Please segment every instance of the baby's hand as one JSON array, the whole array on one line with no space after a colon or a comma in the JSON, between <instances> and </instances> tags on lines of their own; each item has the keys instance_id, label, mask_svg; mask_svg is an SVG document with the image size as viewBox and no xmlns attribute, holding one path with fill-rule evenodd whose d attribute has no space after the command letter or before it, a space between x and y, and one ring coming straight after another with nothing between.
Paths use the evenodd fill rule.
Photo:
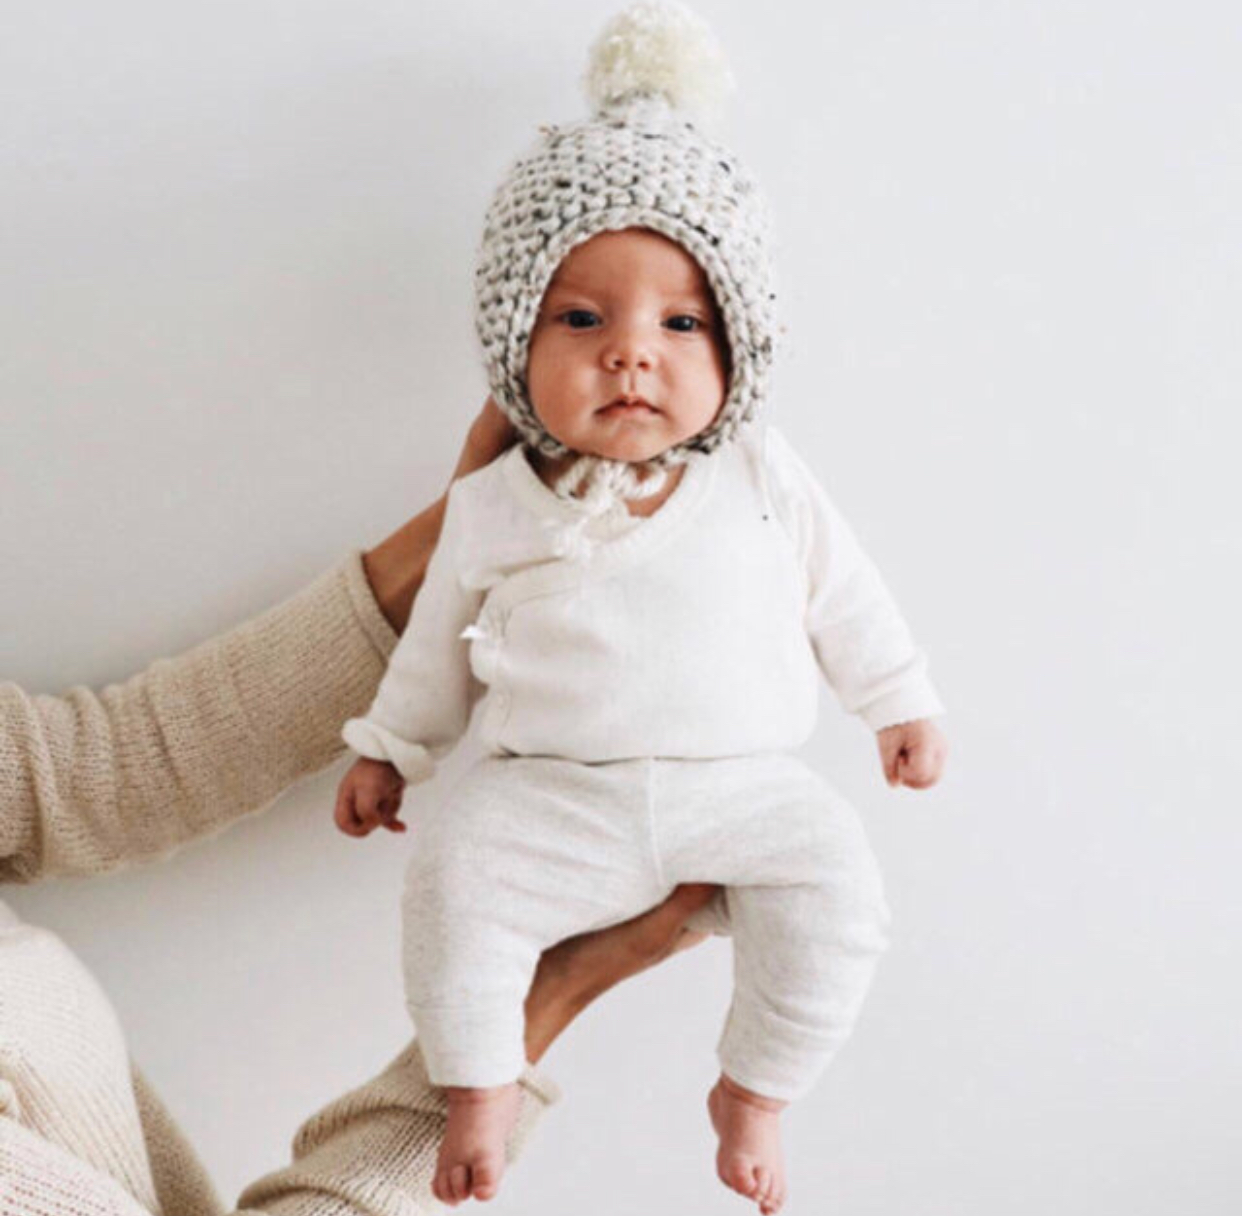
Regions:
<instances>
[{"instance_id":1,"label":"baby's hand","mask_svg":"<svg viewBox=\"0 0 1242 1216\"><path fill-rule=\"evenodd\" d=\"M940 778L947 755L948 746L946 737L930 719L920 719L886 728L878 732L877 738L885 777L890 786L904 785L917 789L930 787Z\"/></svg>"},{"instance_id":2,"label":"baby's hand","mask_svg":"<svg viewBox=\"0 0 1242 1216\"><path fill-rule=\"evenodd\" d=\"M339 786L334 814L335 822L341 831L354 837L364 837L381 825L393 832L404 832L407 826L397 817L406 781L392 764L360 757L346 773Z\"/></svg>"}]
</instances>

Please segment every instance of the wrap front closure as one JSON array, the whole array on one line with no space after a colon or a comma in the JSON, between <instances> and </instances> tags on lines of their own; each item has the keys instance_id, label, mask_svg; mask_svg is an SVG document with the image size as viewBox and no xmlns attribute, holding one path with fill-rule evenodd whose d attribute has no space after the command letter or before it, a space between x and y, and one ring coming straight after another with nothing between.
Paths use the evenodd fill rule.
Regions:
<instances>
[{"instance_id":1,"label":"wrap front closure","mask_svg":"<svg viewBox=\"0 0 1242 1216\"><path fill-rule=\"evenodd\" d=\"M681 482L659 511L624 533L597 541L590 553L581 557L555 559L515 572L489 591L474 622L459 635L471 641L469 656L472 672L489 688L479 726L484 744L497 749L512 704L504 673L505 632L510 614L524 603L601 581L650 556L674 540L707 500L717 474L719 461L705 458L689 461ZM524 465L524 474L513 469L514 478L528 474L556 510L567 511L547 487L542 485L519 452L514 458ZM533 491L529 487L521 492L528 498Z\"/></svg>"}]
</instances>

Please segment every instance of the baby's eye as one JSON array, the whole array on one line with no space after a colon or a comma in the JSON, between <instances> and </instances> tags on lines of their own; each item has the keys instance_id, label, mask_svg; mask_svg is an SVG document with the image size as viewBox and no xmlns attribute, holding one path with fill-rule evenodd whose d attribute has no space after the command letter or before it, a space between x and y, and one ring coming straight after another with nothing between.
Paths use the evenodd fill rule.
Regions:
<instances>
[{"instance_id":1,"label":"baby's eye","mask_svg":"<svg viewBox=\"0 0 1242 1216\"><path fill-rule=\"evenodd\" d=\"M566 321L572 329L589 328L599 318L593 312L583 309L570 309L562 315L562 320Z\"/></svg>"},{"instance_id":2,"label":"baby's eye","mask_svg":"<svg viewBox=\"0 0 1242 1216\"><path fill-rule=\"evenodd\" d=\"M702 324L698 318L687 314L679 314L669 319L668 324L678 332L693 332L696 328L701 328Z\"/></svg>"}]
</instances>

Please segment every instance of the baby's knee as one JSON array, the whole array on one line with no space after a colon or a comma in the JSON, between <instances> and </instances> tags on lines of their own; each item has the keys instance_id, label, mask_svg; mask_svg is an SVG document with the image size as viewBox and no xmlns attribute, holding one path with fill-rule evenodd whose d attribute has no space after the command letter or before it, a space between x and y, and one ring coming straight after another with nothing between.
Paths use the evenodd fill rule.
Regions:
<instances>
[{"instance_id":1,"label":"baby's knee","mask_svg":"<svg viewBox=\"0 0 1242 1216\"><path fill-rule=\"evenodd\" d=\"M881 868L856 812L848 803L838 799L828 806L822 804L811 808L812 814L806 830L804 858L810 884L818 889L825 911L843 932L865 935L877 950L887 947L886 931L892 920Z\"/></svg>"}]
</instances>

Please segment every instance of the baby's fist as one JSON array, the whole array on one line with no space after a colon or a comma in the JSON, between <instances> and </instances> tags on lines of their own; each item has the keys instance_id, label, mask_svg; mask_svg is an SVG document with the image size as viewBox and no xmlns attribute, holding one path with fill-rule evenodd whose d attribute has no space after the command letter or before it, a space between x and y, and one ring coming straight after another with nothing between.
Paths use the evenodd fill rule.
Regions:
<instances>
[{"instance_id":1,"label":"baby's fist","mask_svg":"<svg viewBox=\"0 0 1242 1216\"><path fill-rule=\"evenodd\" d=\"M947 738L930 719L920 719L886 728L878 732L877 739L885 777L890 786L904 785L917 789L930 787L938 780L942 773L948 749Z\"/></svg>"},{"instance_id":2,"label":"baby's fist","mask_svg":"<svg viewBox=\"0 0 1242 1216\"><path fill-rule=\"evenodd\" d=\"M397 817L405 785L405 780L392 764L363 757L357 760L344 776L339 786L334 815L335 822L341 831L351 836L364 837L380 825L393 832L404 832L407 826Z\"/></svg>"}]
</instances>

